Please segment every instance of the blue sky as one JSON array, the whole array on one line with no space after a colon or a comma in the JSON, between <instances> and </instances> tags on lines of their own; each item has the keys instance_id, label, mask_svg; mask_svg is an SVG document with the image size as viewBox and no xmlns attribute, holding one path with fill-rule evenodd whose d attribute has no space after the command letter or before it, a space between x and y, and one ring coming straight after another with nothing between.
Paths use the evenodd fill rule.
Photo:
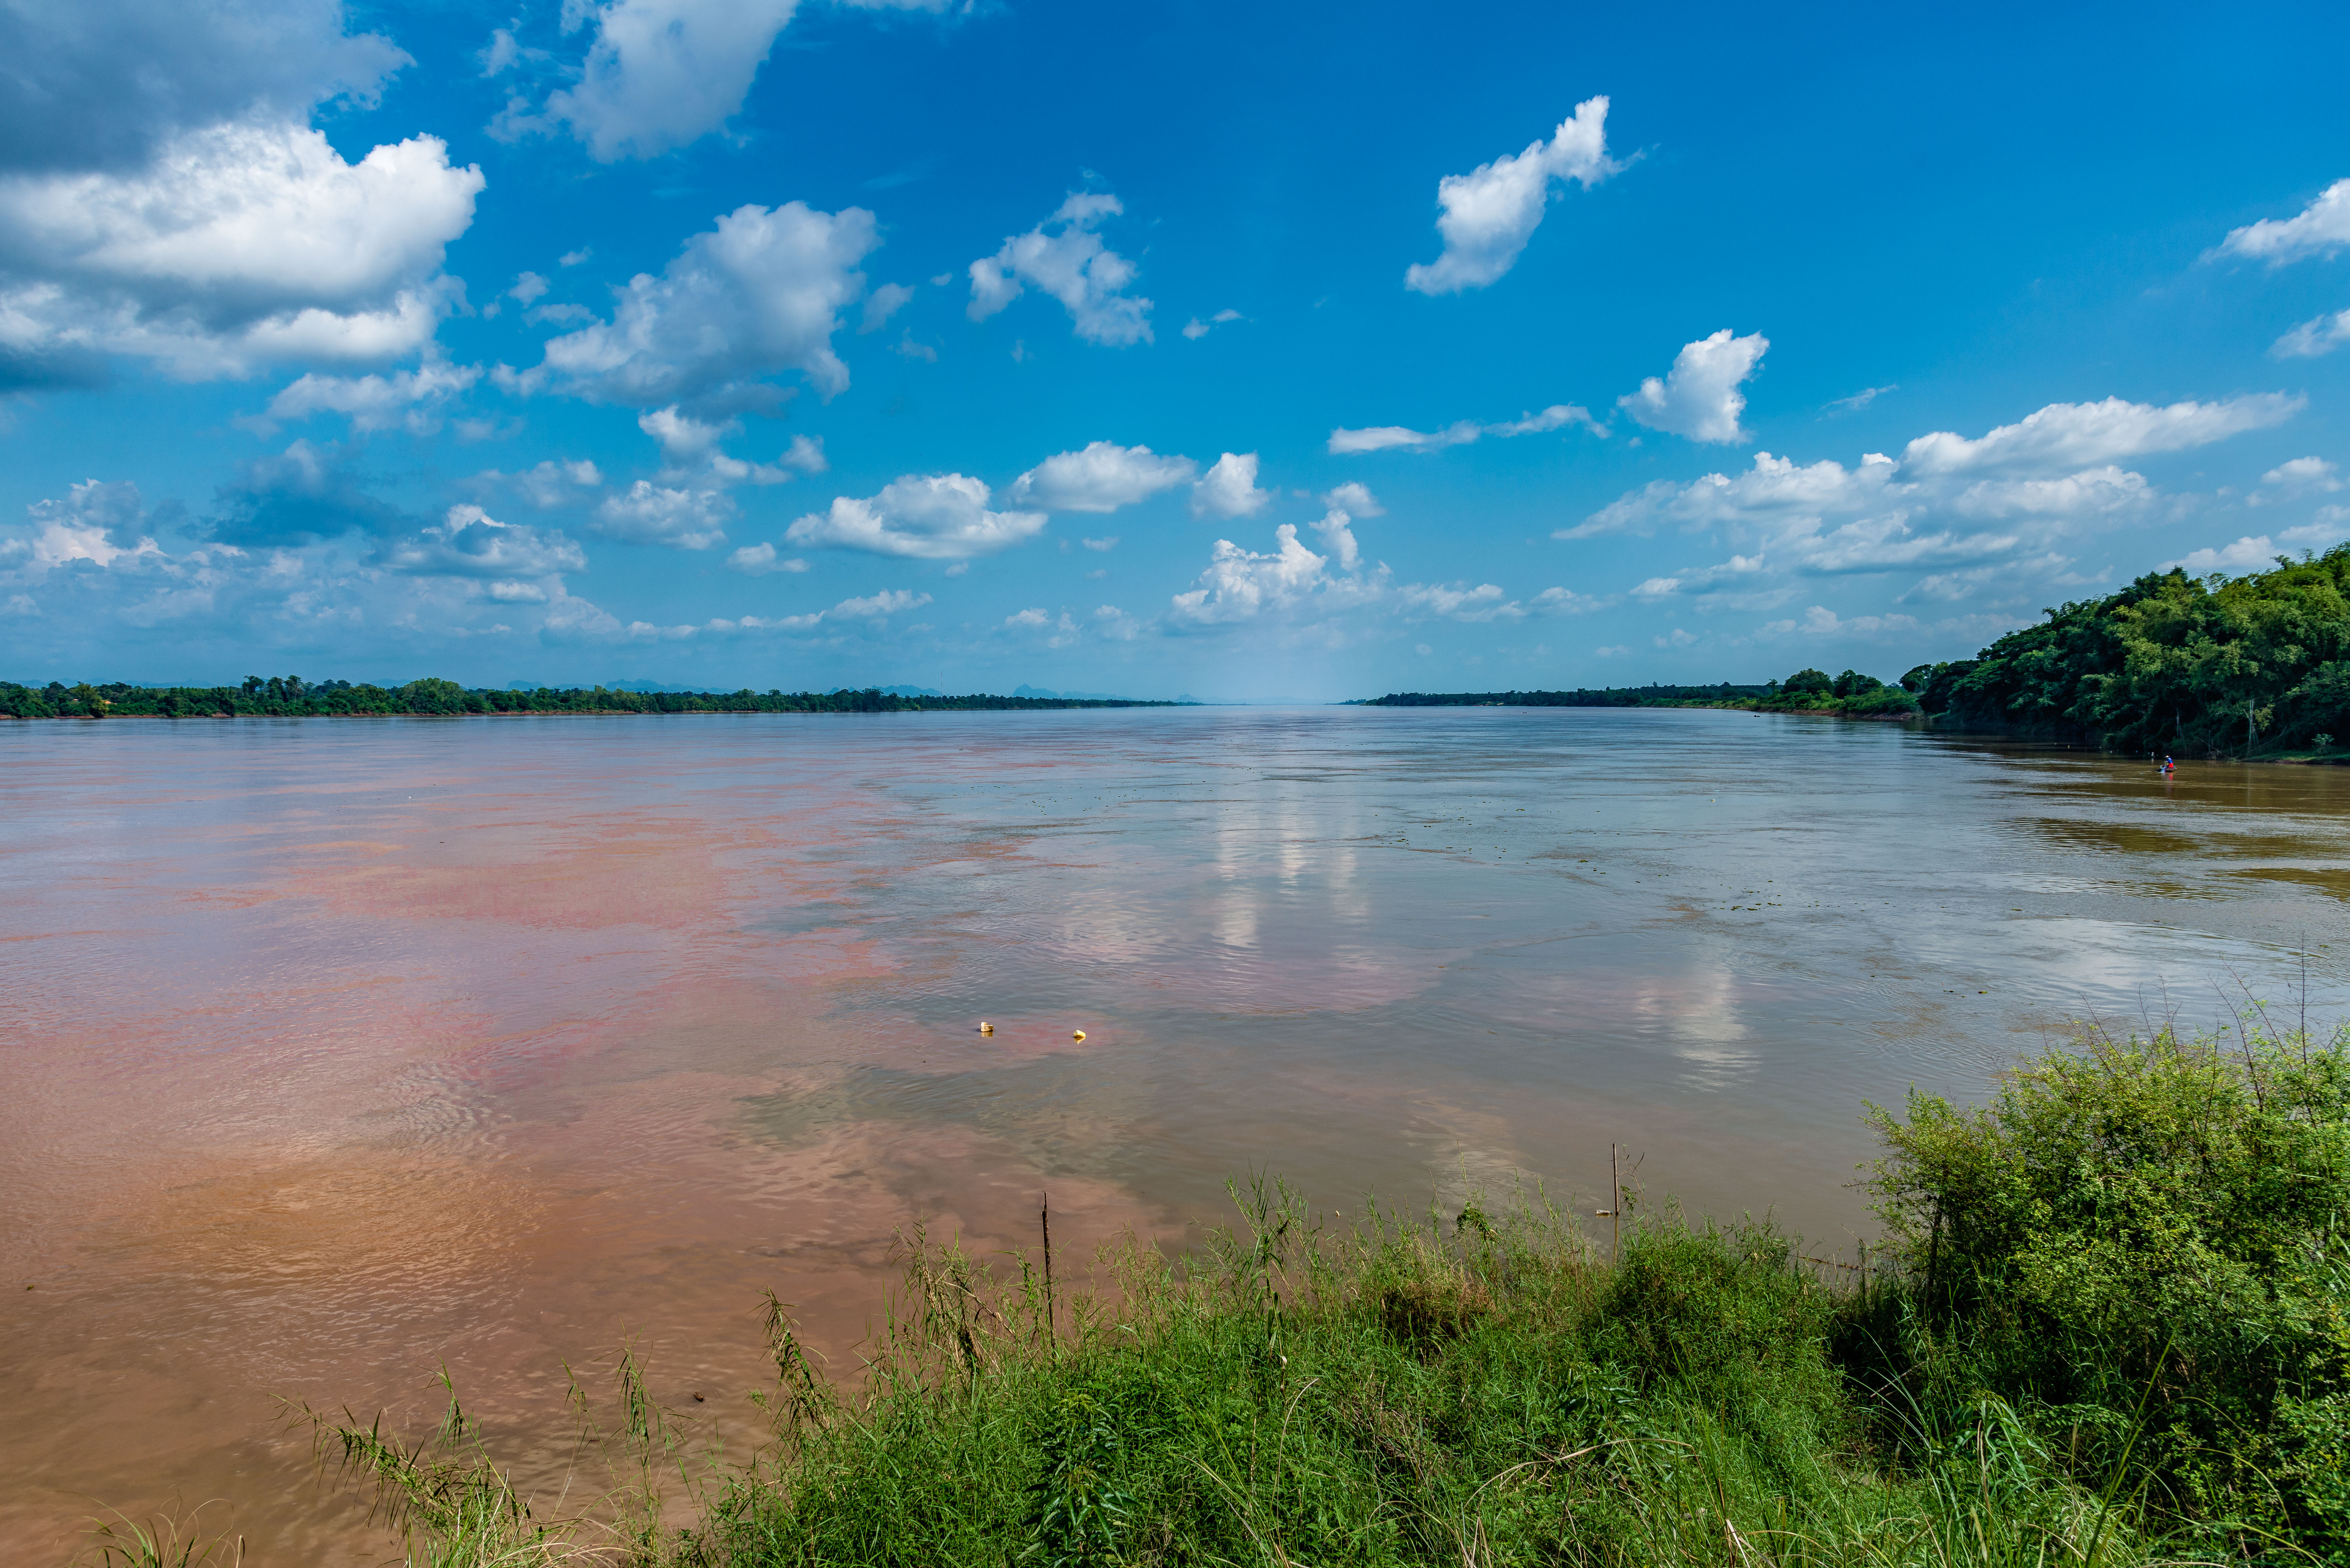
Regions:
<instances>
[{"instance_id":1,"label":"blue sky","mask_svg":"<svg viewBox=\"0 0 2350 1568\"><path fill-rule=\"evenodd\" d=\"M103 0L63 8L0 3L0 675L19 680L231 680L245 674L811 687L871 683L1262 699L1773 676L1807 665L1898 675L2160 564L2238 571L2350 535L2350 130L2340 68L2350 17L2330 7L1634 13L1619 7L901 5L756 0L338 6L325 0Z\"/></svg>"}]
</instances>

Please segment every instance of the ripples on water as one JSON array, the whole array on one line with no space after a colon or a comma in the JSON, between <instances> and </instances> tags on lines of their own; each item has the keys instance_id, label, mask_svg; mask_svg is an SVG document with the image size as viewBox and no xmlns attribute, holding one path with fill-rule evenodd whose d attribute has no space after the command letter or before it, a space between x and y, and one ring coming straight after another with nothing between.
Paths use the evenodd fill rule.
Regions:
<instances>
[{"instance_id":1,"label":"ripples on water","mask_svg":"<svg viewBox=\"0 0 2350 1568\"><path fill-rule=\"evenodd\" d=\"M1651 1190L1721 1213L1768 1208L1832 1247L1862 1225L1860 1101L1897 1104L1910 1085L1976 1096L2000 1064L2074 1018L2215 1020L2252 996L2342 1017L2350 968L2334 943L2350 892L2350 776L2337 770L2191 764L2168 784L2143 763L2064 748L1985 744L1880 726L1706 711L1310 709L847 717L54 723L0 726L0 976L7 1039L0 1106L0 1246L10 1264L0 1357L0 1536L56 1561L98 1501L135 1510L230 1497L264 1563L376 1561L356 1506L312 1484L268 1395L418 1420L441 1363L508 1441L548 1468L564 1374L637 1334L661 1396L728 1428L749 1416L757 1292L774 1285L841 1357L879 1303L892 1228L919 1217L992 1249L1025 1242L1040 1191L1081 1241L1131 1225L1172 1245L1219 1211L1226 1175L1270 1167L1338 1208L1367 1191L1419 1203L1528 1179L1587 1207L1620 1139Z\"/></svg>"}]
</instances>

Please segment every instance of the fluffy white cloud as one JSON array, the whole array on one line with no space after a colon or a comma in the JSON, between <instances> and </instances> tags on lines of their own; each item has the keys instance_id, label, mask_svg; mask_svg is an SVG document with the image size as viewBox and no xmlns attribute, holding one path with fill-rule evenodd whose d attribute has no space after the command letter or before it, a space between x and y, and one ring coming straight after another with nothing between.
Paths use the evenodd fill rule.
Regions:
<instances>
[{"instance_id":1,"label":"fluffy white cloud","mask_svg":"<svg viewBox=\"0 0 2350 1568\"><path fill-rule=\"evenodd\" d=\"M1531 606L1534 613L1545 615L1582 615L1606 607L1614 602L1613 598L1581 595L1563 587L1554 587L1545 589L1534 597Z\"/></svg>"},{"instance_id":2,"label":"fluffy white cloud","mask_svg":"<svg viewBox=\"0 0 2350 1568\"><path fill-rule=\"evenodd\" d=\"M858 265L879 244L873 213L857 207L830 215L795 201L775 209L747 204L719 219L713 231L691 236L659 278L639 273L619 292L613 319L548 341L543 364L524 374L519 384L525 392L546 387L597 400L642 408L683 403L708 412L773 403L782 395L757 379L780 369L797 369L827 398L847 387L849 372L830 347L841 309L862 294L865 279Z\"/></svg>"},{"instance_id":3,"label":"fluffy white cloud","mask_svg":"<svg viewBox=\"0 0 2350 1568\"><path fill-rule=\"evenodd\" d=\"M912 287L897 284L889 284L874 290L866 302L858 332L866 335L876 330L911 298L914 292Z\"/></svg>"},{"instance_id":4,"label":"fluffy white cloud","mask_svg":"<svg viewBox=\"0 0 2350 1568\"><path fill-rule=\"evenodd\" d=\"M1324 505L1335 509L1344 509L1357 517L1378 517L1385 514L1385 509L1367 486L1357 482L1347 482L1335 487L1321 496Z\"/></svg>"},{"instance_id":5,"label":"fluffy white cloud","mask_svg":"<svg viewBox=\"0 0 2350 1568\"><path fill-rule=\"evenodd\" d=\"M1437 431L1424 431L1399 426L1333 429L1327 441L1327 451L1334 455L1352 455L1390 450L1430 452L1476 441L1483 432L1483 428L1473 421L1461 421Z\"/></svg>"},{"instance_id":6,"label":"fluffy white cloud","mask_svg":"<svg viewBox=\"0 0 2350 1568\"><path fill-rule=\"evenodd\" d=\"M1767 622L1762 630L1770 635L1796 634L1816 636L1834 635L1909 639L1922 628L1918 620L1902 614L1843 618L1825 607L1811 606L1801 622L1791 619Z\"/></svg>"},{"instance_id":7,"label":"fluffy white cloud","mask_svg":"<svg viewBox=\"0 0 2350 1568\"><path fill-rule=\"evenodd\" d=\"M161 144L186 130L231 122L302 123L320 102L336 98L371 107L384 80L411 60L380 34L348 35L341 0L78 0L71 5L16 3L0 6L0 53L7 85L0 93L0 169L37 173L143 168Z\"/></svg>"},{"instance_id":8,"label":"fluffy white cloud","mask_svg":"<svg viewBox=\"0 0 2350 1568\"><path fill-rule=\"evenodd\" d=\"M31 538L11 538L0 543L0 566L11 568L6 576L38 576L84 561L103 569L126 557L160 555L140 491L134 483L91 480L72 485L64 499L43 499L26 507Z\"/></svg>"},{"instance_id":9,"label":"fluffy white cloud","mask_svg":"<svg viewBox=\"0 0 2350 1568\"><path fill-rule=\"evenodd\" d=\"M1060 452L1017 477L1006 494L1014 505L1040 507L1048 511L1107 514L1193 480L1198 465L1187 457L1155 455L1148 446L1124 447L1098 440L1080 451Z\"/></svg>"},{"instance_id":10,"label":"fluffy white cloud","mask_svg":"<svg viewBox=\"0 0 2350 1568\"><path fill-rule=\"evenodd\" d=\"M1946 431L1933 432L1909 441L1901 462L1906 472L1918 476L2019 469L2082 467L2141 455L2184 450L2283 422L2306 405L2303 397L2270 392L2213 402L2183 401L2167 406L2139 404L2111 397L2097 403L2049 405L2014 424L1998 427L1974 441Z\"/></svg>"},{"instance_id":11,"label":"fluffy white cloud","mask_svg":"<svg viewBox=\"0 0 2350 1568\"><path fill-rule=\"evenodd\" d=\"M2301 213L2287 220L2265 219L2230 232L2220 248L2225 253L2264 260L2275 266L2314 255L2329 254L2350 244L2350 179L2337 181L2316 197Z\"/></svg>"},{"instance_id":12,"label":"fluffy white cloud","mask_svg":"<svg viewBox=\"0 0 2350 1568\"><path fill-rule=\"evenodd\" d=\"M757 545L741 547L733 552L728 560L730 569L750 576L763 576L776 573L806 573L809 568L806 560L795 558L781 558L774 543L764 542Z\"/></svg>"},{"instance_id":13,"label":"fluffy white cloud","mask_svg":"<svg viewBox=\"0 0 2350 1568\"><path fill-rule=\"evenodd\" d=\"M278 422L303 420L324 410L345 414L358 431L401 427L413 434L429 434L439 428L441 405L472 387L483 374L480 366L458 366L430 358L416 369L390 375L370 374L354 378L308 372L277 393L269 403L265 420L250 422L265 434Z\"/></svg>"},{"instance_id":14,"label":"fluffy white cloud","mask_svg":"<svg viewBox=\"0 0 2350 1568\"><path fill-rule=\"evenodd\" d=\"M2313 455L2291 460L2264 472L2257 488L2247 497L2247 504L2255 507L2285 503L2309 495L2337 493L2345 487L2336 463Z\"/></svg>"},{"instance_id":15,"label":"fluffy white cloud","mask_svg":"<svg viewBox=\"0 0 2350 1568\"><path fill-rule=\"evenodd\" d=\"M2350 342L2350 309L2329 315L2323 315L2298 326L2278 338L2269 350L2272 356L2281 358L2322 357Z\"/></svg>"},{"instance_id":16,"label":"fluffy white cloud","mask_svg":"<svg viewBox=\"0 0 2350 1568\"><path fill-rule=\"evenodd\" d=\"M1553 405L1540 411L1523 414L1519 420L1483 424L1462 420L1432 433L1399 426L1333 429L1327 441L1327 451L1333 455L1348 455L1391 450L1426 452L1473 442L1487 435L1506 438L1549 431L1577 423L1604 438L1608 432L1582 406Z\"/></svg>"},{"instance_id":17,"label":"fluffy white cloud","mask_svg":"<svg viewBox=\"0 0 2350 1568\"><path fill-rule=\"evenodd\" d=\"M1829 459L1807 465L1762 452L1742 474L1710 473L1687 483L1660 481L1631 493L1553 536L1573 540L1611 533L1711 532L1752 548L1721 566L1650 578L1632 591L1650 600L1669 594L1703 597L1715 607L1753 607L1793 592L1791 576L1906 571L1929 572L1908 590L1918 597L1948 599L1997 588L2038 592L2065 577L2069 560L2052 547L2067 535L2157 514L2172 506L2142 475L2118 466L2112 457L2179 450L2275 423L2300 407L2298 400L2266 394L2212 404L2055 404L1975 440L1939 431L1909 442L1901 460L1867 452L1853 469ZM2300 461L2273 472L2278 482L2314 483L2332 476Z\"/></svg>"},{"instance_id":18,"label":"fluffy white cloud","mask_svg":"<svg viewBox=\"0 0 2350 1568\"><path fill-rule=\"evenodd\" d=\"M740 109L761 67L797 9L796 0L566 0L562 15L567 35L592 19L596 29L575 86L551 93L539 111L515 98L492 126L493 132L507 139L565 127L600 161L654 158L721 129ZM949 0L847 0L860 9L941 11ZM491 76L524 54L501 29L483 64Z\"/></svg>"},{"instance_id":19,"label":"fluffy white cloud","mask_svg":"<svg viewBox=\"0 0 2350 1568\"><path fill-rule=\"evenodd\" d=\"M1153 301L1123 293L1136 274L1133 263L1107 249L1095 230L1106 218L1123 214L1123 204L1110 193L1072 192L1054 215L1025 234L1006 238L994 255L972 262L968 270L972 286L969 318L981 321L1003 310L1030 286L1052 296L1066 306L1081 338L1098 344L1121 347L1153 339L1148 318Z\"/></svg>"},{"instance_id":20,"label":"fluffy white cloud","mask_svg":"<svg viewBox=\"0 0 2350 1568\"><path fill-rule=\"evenodd\" d=\"M1405 286L1433 296L1489 286L1509 272L1542 220L1553 182L1575 181L1586 189L1625 167L1607 155L1605 128L1609 99L1601 95L1582 102L1547 141L1538 139L1517 155L1505 155L1464 175L1445 176L1439 183L1438 199L1442 211L1437 224L1444 247L1436 263L1409 266Z\"/></svg>"},{"instance_id":21,"label":"fluffy white cloud","mask_svg":"<svg viewBox=\"0 0 2350 1568\"><path fill-rule=\"evenodd\" d=\"M1225 452L1202 478L1194 483L1190 508L1195 516L1215 516L1229 519L1256 514L1272 500L1272 493L1256 488L1260 457L1255 452L1238 454Z\"/></svg>"},{"instance_id":22,"label":"fluffy white cloud","mask_svg":"<svg viewBox=\"0 0 2350 1568\"><path fill-rule=\"evenodd\" d=\"M1352 517L1336 506L1313 525L1329 548L1326 556L1304 545L1295 524L1276 527L1274 551L1261 554L1220 538L1194 587L1173 597L1162 628L1177 632L1267 622L1291 630L1318 626L1320 637L1342 638L1348 624L1410 623L1440 618L1471 624L1520 621L1531 614L1573 613L1596 605L1561 589L1547 590L1530 608L1495 584L1394 584L1386 566L1367 567L1351 530ZM1121 617L1118 635L1128 638L1148 628ZM1369 497L1360 485L1341 488Z\"/></svg>"},{"instance_id":23,"label":"fluffy white cloud","mask_svg":"<svg viewBox=\"0 0 2350 1568\"><path fill-rule=\"evenodd\" d=\"M1326 559L1300 544L1295 525L1284 524L1276 528L1276 549L1268 555L1248 551L1226 540L1218 540L1196 588L1172 597L1172 614L1179 622L1209 625L1253 619L1267 609L1281 609L1295 605L1324 582Z\"/></svg>"},{"instance_id":24,"label":"fluffy white cloud","mask_svg":"<svg viewBox=\"0 0 2350 1568\"><path fill-rule=\"evenodd\" d=\"M724 543L724 525L736 513L734 502L721 490L660 486L639 479L625 493L608 497L597 508L591 528L600 535L633 543L654 544L692 550L705 549Z\"/></svg>"},{"instance_id":25,"label":"fluffy white cloud","mask_svg":"<svg viewBox=\"0 0 2350 1568\"><path fill-rule=\"evenodd\" d=\"M1333 504L1322 518L1313 524L1342 571L1350 572L1357 570L1360 565L1359 545L1352 531L1353 517L1347 511Z\"/></svg>"},{"instance_id":26,"label":"fluffy white cloud","mask_svg":"<svg viewBox=\"0 0 2350 1568\"><path fill-rule=\"evenodd\" d=\"M907 557L956 560L1008 548L1038 533L1048 520L1045 512L990 510L991 492L982 481L958 473L901 476L870 498L836 497L827 512L809 514L794 522L785 532L786 543L807 547L840 547Z\"/></svg>"},{"instance_id":27,"label":"fluffy white cloud","mask_svg":"<svg viewBox=\"0 0 2350 1568\"><path fill-rule=\"evenodd\" d=\"M1195 341L1210 333L1214 327L1243 319L1242 314L1235 309L1227 308L1220 311L1205 320L1193 317L1181 330L1183 337Z\"/></svg>"},{"instance_id":28,"label":"fluffy white cloud","mask_svg":"<svg viewBox=\"0 0 2350 1568\"><path fill-rule=\"evenodd\" d=\"M827 468L819 441L803 435L795 436L787 450L772 464L752 462L730 456L721 450L721 441L742 431L742 422L737 417L713 421L698 419L673 405L639 415L638 427L661 444L666 465L660 477L672 482L699 476L722 483L775 484L792 479L792 470L813 473Z\"/></svg>"},{"instance_id":29,"label":"fluffy white cloud","mask_svg":"<svg viewBox=\"0 0 2350 1568\"><path fill-rule=\"evenodd\" d=\"M885 591L865 597L845 599L825 613L830 618L876 619L927 606L932 602L931 595L900 589Z\"/></svg>"},{"instance_id":30,"label":"fluffy white cloud","mask_svg":"<svg viewBox=\"0 0 2350 1568\"><path fill-rule=\"evenodd\" d=\"M420 576L443 576L510 580L545 577L586 567L586 558L577 545L559 531L546 531L498 522L476 505L462 504L449 507L442 522L386 546L381 563L393 571ZM507 599L520 597L509 591Z\"/></svg>"},{"instance_id":31,"label":"fluffy white cloud","mask_svg":"<svg viewBox=\"0 0 2350 1568\"><path fill-rule=\"evenodd\" d=\"M544 460L533 468L511 474L492 469L464 480L463 487L479 495L510 493L543 511L583 502L587 494L601 487L605 480L595 463L588 460Z\"/></svg>"},{"instance_id":32,"label":"fluffy white cloud","mask_svg":"<svg viewBox=\"0 0 2350 1568\"><path fill-rule=\"evenodd\" d=\"M1397 599L1409 615L1446 618L1467 623L1485 623L1522 619L1527 612L1521 604L1509 600L1503 589L1492 583L1471 587L1457 585L1408 585L1397 591Z\"/></svg>"},{"instance_id":33,"label":"fluffy white cloud","mask_svg":"<svg viewBox=\"0 0 2350 1568\"><path fill-rule=\"evenodd\" d=\"M595 19L596 30L577 86L551 93L541 115L511 111L498 122L504 134L566 125L598 161L658 156L717 130L738 110L763 61L796 9L796 0L618 0L600 7L566 5L567 32L585 12Z\"/></svg>"},{"instance_id":34,"label":"fluffy white cloud","mask_svg":"<svg viewBox=\"0 0 2350 1568\"><path fill-rule=\"evenodd\" d=\"M1619 400L1619 404L1638 424L1700 441L1736 443L1751 440L1739 422L1747 401L1739 387L1755 373L1770 342L1759 333L1736 337L1729 327L1683 347L1665 379L1645 378L1638 390Z\"/></svg>"},{"instance_id":35,"label":"fluffy white cloud","mask_svg":"<svg viewBox=\"0 0 2350 1568\"><path fill-rule=\"evenodd\" d=\"M484 179L477 166L452 167L444 143L428 135L377 147L357 164L346 162L320 132L296 124L234 122L183 132L161 144L151 162L134 171L0 176L0 379L23 383L71 379L98 356L119 354L156 359L184 379L245 374L263 363L295 358L348 362L391 359L419 349L436 331L452 287L440 275L446 244L468 227Z\"/></svg>"}]
</instances>

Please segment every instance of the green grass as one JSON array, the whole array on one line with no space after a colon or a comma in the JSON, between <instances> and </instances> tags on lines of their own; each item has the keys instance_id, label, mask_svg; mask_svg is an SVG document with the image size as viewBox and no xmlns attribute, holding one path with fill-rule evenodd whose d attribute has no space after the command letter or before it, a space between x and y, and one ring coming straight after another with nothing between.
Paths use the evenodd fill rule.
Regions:
<instances>
[{"instance_id":1,"label":"green grass","mask_svg":"<svg viewBox=\"0 0 2350 1568\"><path fill-rule=\"evenodd\" d=\"M564 1517L539 1518L492 1461L457 1403L433 1439L404 1448L369 1426L316 1418L324 1454L369 1487L413 1563L449 1567L583 1560L674 1568L1152 1564L1718 1564L1720 1568L2126 1568L2192 1562L2276 1564L2350 1562L2350 1043L2246 1032L2224 1041L2087 1039L2024 1067L1979 1112L1914 1098L1906 1119L1878 1114L1887 1149L1875 1182L1889 1231L1870 1272L1821 1268L1770 1225L1687 1225L1672 1213L1635 1215L1612 1261L1574 1217L1531 1195L1454 1212L1315 1218L1278 1182L1235 1187L1236 1219L1181 1260L1130 1241L1106 1252L1080 1292L1065 1256L983 1261L915 1231L903 1238L904 1281L848 1386L820 1376L771 1297L771 1444L743 1461L694 1458L624 1354L605 1400L580 1396L582 1465L608 1478Z\"/></svg>"}]
</instances>

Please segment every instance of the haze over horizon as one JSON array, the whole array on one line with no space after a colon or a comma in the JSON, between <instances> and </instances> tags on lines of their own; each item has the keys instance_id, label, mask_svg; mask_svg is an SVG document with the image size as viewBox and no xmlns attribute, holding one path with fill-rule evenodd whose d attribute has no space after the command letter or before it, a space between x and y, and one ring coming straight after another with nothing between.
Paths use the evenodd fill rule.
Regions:
<instances>
[{"instance_id":1,"label":"haze over horizon","mask_svg":"<svg viewBox=\"0 0 2350 1568\"><path fill-rule=\"evenodd\" d=\"M249 675L806 689L889 684L1260 699L1773 679L1805 665L1898 676L2161 566L2239 573L2350 535L2350 131L2338 109L2345 17L2317 7L1892 16L1846 7L1789 20L1720 6L1670 18L1522 5L1451 15L1328 6L1106 13L1039 0L582 0L490 10L326 0L99 0L68 10L0 0L0 678L213 683Z\"/></svg>"}]
</instances>

